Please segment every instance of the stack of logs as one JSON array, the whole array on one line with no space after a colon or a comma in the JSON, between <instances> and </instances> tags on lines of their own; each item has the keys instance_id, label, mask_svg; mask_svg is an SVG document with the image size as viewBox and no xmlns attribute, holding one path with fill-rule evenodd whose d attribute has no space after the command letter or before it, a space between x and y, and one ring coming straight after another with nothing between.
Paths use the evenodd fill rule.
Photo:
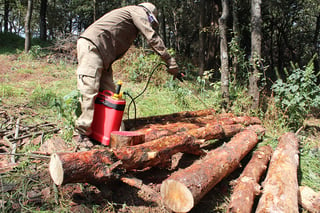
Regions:
<instances>
[{"instance_id":1,"label":"stack of logs","mask_svg":"<svg viewBox=\"0 0 320 213\"><path fill-rule=\"evenodd\" d=\"M126 128L131 130L128 134L114 133L111 137L110 147L75 153L58 153L52 154L49 168L50 174L55 184L60 185L71 183L88 183L99 186L117 179L140 189L144 187L151 193L156 194L157 200L174 212L188 212L200 201L202 197L224 178L240 166L240 162L253 148L258 147L240 177L236 180L230 202L228 212L251 212L255 198L260 192L259 178L264 174L271 159L267 175L263 187L263 191L256 212L293 212L298 212L298 183L297 179L298 157L298 140L293 133L286 133L279 140L278 146L274 153L270 146L257 146L265 132L258 118L245 116L239 117L229 113L212 115L212 109L187 112L183 112L167 115L143 118L125 121ZM126 174L154 167L167 168L171 166L171 157L177 153L188 153L199 156L199 159L187 168L177 170L161 183L160 192L154 191L135 178ZM206 149L211 140L231 139L216 149Z\"/></svg>"}]
</instances>

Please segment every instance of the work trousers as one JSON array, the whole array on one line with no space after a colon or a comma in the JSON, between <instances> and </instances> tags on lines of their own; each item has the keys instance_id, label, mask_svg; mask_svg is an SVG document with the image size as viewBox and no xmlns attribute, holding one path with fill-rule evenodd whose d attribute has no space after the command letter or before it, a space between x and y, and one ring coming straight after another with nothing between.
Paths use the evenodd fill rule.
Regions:
<instances>
[{"instance_id":1,"label":"work trousers","mask_svg":"<svg viewBox=\"0 0 320 213\"><path fill-rule=\"evenodd\" d=\"M83 38L80 38L77 43L77 55L78 59L77 76L77 87L81 94L80 99L82 113L76 121L75 123L76 131L80 134L85 135L89 135L92 133L91 126L93 120L94 110L94 104L95 98L99 91L108 90L115 92L115 85L113 79L113 74L111 64L105 64L102 59L101 55L95 45L91 42Z\"/></svg>"}]
</instances>

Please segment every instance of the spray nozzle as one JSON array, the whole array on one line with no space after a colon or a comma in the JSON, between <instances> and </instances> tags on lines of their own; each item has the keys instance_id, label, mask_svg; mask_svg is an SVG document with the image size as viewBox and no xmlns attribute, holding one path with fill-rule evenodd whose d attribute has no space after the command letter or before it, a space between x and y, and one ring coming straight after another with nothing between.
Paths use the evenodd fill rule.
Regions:
<instances>
[{"instance_id":1,"label":"spray nozzle","mask_svg":"<svg viewBox=\"0 0 320 213\"><path fill-rule=\"evenodd\" d=\"M121 87L123 83L120 79L117 83L116 87L116 91L113 95L113 98L117 99L121 99L122 97L122 92L120 92L121 88Z\"/></svg>"}]
</instances>

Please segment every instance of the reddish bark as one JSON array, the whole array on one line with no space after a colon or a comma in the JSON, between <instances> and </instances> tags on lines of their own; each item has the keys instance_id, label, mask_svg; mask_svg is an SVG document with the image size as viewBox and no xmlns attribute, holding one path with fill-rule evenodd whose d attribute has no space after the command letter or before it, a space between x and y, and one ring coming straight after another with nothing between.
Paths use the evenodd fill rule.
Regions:
<instances>
[{"instance_id":1,"label":"reddish bark","mask_svg":"<svg viewBox=\"0 0 320 213\"><path fill-rule=\"evenodd\" d=\"M95 184L108 181L113 178L119 172L112 172L120 165L120 161L117 160L109 150L105 149L106 150L93 150L84 152L70 153L58 153L52 154L49 166L49 171L52 178L55 184L59 185L63 185L69 183L90 183Z\"/></svg>"},{"instance_id":2,"label":"reddish bark","mask_svg":"<svg viewBox=\"0 0 320 213\"><path fill-rule=\"evenodd\" d=\"M143 128L137 130L137 132L145 134L145 141L149 141L157 139L166 136L172 135L177 133L189 131L189 130L207 126L208 125L225 125L238 124L242 124L246 126L248 125L261 124L261 122L258 118L254 117L245 116L241 117L235 117L231 114L223 114L219 115L214 115L216 116L211 115L204 117L200 117L186 118L185 120L181 120L175 123L159 124L155 124L147 125Z\"/></svg>"},{"instance_id":3,"label":"reddish bark","mask_svg":"<svg viewBox=\"0 0 320 213\"><path fill-rule=\"evenodd\" d=\"M238 213L250 213L255 199L256 195L260 194L260 188L259 181L264 172L266 171L267 165L271 157L273 151L270 146L261 146L258 150L254 152L252 157L239 178L235 182L235 186L234 186L229 205L227 212Z\"/></svg>"},{"instance_id":4,"label":"reddish bark","mask_svg":"<svg viewBox=\"0 0 320 213\"><path fill-rule=\"evenodd\" d=\"M279 142L277 148L272 156L266 178L263 184L263 193L259 201L256 212L258 213L267 212L298 212L298 189L297 170L299 162L298 149L299 145L299 141L294 133L286 133L279 138Z\"/></svg>"},{"instance_id":5,"label":"reddish bark","mask_svg":"<svg viewBox=\"0 0 320 213\"><path fill-rule=\"evenodd\" d=\"M253 126L251 129L246 129L234 136L230 141L230 142L218 148L207 153L205 157L197 161L188 168L179 170L171 175L171 176L162 183L161 188L161 196L165 205L172 210L176 212L189 212L197 202L219 182L238 167L240 162L257 143L258 141L258 136ZM258 131L261 130L265 130L260 126L256 126Z\"/></svg>"},{"instance_id":6,"label":"reddish bark","mask_svg":"<svg viewBox=\"0 0 320 213\"><path fill-rule=\"evenodd\" d=\"M132 128L137 129L143 128L145 126L151 124L168 124L166 123L181 121L179 120L188 118L197 117L204 117L208 115L212 114L212 109L203 109L205 110L190 111L186 111L180 112L164 115L153 116L145 117L134 119L124 120L125 125L127 130L131 130Z\"/></svg>"},{"instance_id":7,"label":"reddish bark","mask_svg":"<svg viewBox=\"0 0 320 213\"><path fill-rule=\"evenodd\" d=\"M172 140L161 143L157 141L150 142L130 147L124 147L114 150L113 152L107 149L101 150L96 150L74 153L56 153L52 155L49 167L50 174L54 182L58 185L63 185L69 183L91 183L95 185L109 181L114 178L123 171L130 170L145 169L154 166L168 166L172 155L179 152L191 152L199 155L204 154L200 149L200 144L196 141L194 137L188 136L184 136L175 138L171 137ZM113 170L117 169L115 173Z\"/></svg>"},{"instance_id":8,"label":"reddish bark","mask_svg":"<svg viewBox=\"0 0 320 213\"><path fill-rule=\"evenodd\" d=\"M134 146L128 147L123 147L117 150L114 150L115 155L123 164L122 166L127 170L145 169L149 167L158 166L163 167L167 167L171 159L171 156L179 152L186 152L198 155L204 154L200 147L200 143L198 143L194 137L186 135L175 135L158 139L160 140L155 140Z\"/></svg>"}]
</instances>

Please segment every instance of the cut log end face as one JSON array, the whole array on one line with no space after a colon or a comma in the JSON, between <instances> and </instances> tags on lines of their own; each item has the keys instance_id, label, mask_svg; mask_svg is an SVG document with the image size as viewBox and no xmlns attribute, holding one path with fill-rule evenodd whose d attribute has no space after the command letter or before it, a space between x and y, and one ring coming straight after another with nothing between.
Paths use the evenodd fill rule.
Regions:
<instances>
[{"instance_id":1,"label":"cut log end face","mask_svg":"<svg viewBox=\"0 0 320 213\"><path fill-rule=\"evenodd\" d=\"M58 155L57 154L53 154L52 153L50 162L49 167L49 169L50 175L52 179L56 185L61 185L63 183L64 171L62 165L62 163Z\"/></svg>"},{"instance_id":2,"label":"cut log end face","mask_svg":"<svg viewBox=\"0 0 320 213\"><path fill-rule=\"evenodd\" d=\"M194 199L192 194L188 188L186 186L179 182L174 180L166 180L166 181L162 183L160 191L164 204L169 208L175 212L187 212L191 210L193 208L194 204Z\"/></svg>"}]
</instances>

